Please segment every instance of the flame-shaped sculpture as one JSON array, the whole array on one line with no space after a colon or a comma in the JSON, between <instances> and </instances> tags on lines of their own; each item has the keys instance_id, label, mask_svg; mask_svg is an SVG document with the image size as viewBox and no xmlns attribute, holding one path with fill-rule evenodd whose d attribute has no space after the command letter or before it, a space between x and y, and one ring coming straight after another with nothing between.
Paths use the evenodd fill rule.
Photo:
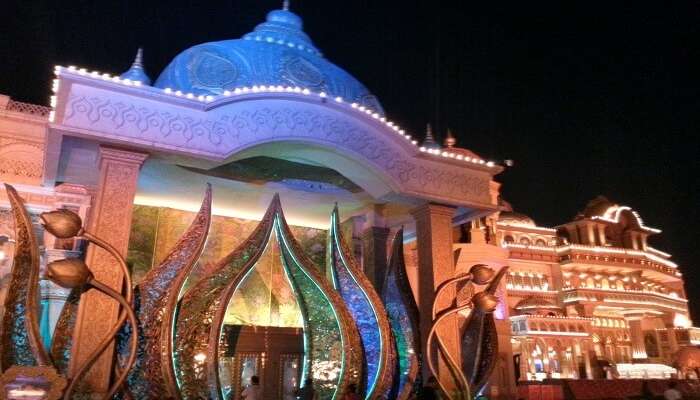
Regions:
<instances>
[{"instance_id":1,"label":"flame-shaped sculpture","mask_svg":"<svg viewBox=\"0 0 700 400\"><path fill-rule=\"evenodd\" d=\"M13 365L28 366L45 366L50 364L49 356L43 346L39 331L39 296L38 292L39 268L39 256L37 243L31 219L26 210L20 196L12 186L5 184L6 193L10 202L14 219L16 240L14 258L8 290L4 305L5 310L0 327L0 371L4 371Z\"/></svg>"},{"instance_id":2,"label":"flame-shaped sculpture","mask_svg":"<svg viewBox=\"0 0 700 400\"><path fill-rule=\"evenodd\" d=\"M176 327L177 331L174 350L176 376L182 397L188 399L206 398L213 399L224 399L219 378L219 359L221 336L227 306L245 278L254 267L274 234L277 240L284 270L298 301L304 321L305 349L302 379L314 376L314 386L320 398L329 399L342 392L349 383L357 383L357 378L362 371L361 354L352 350L359 348L359 337L352 320L340 297L333 290L300 248L285 221L277 194L259 225L243 244L216 264L211 273L200 280L182 299ZM340 345L340 351L331 351Z\"/></svg>"},{"instance_id":3,"label":"flame-shaped sculpture","mask_svg":"<svg viewBox=\"0 0 700 400\"><path fill-rule=\"evenodd\" d=\"M403 250L403 228L396 233L392 245L392 251L382 291L382 299L389 318L396 347L396 367L390 397L399 400L404 400L410 398L415 394L420 368L420 349L418 321L419 321L418 310L406 273Z\"/></svg>"},{"instance_id":4,"label":"flame-shaped sculpture","mask_svg":"<svg viewBox=\"0 0 700 400\"><path fill-rule=\"evenodd\" d=\"M71 290L62 308L53 333L51 349L51 357L55 366L61 375L67 376L69 365L72 346L72 337L76 322L79 304L83 288L79 287Z\"/></svg>"},{"instance_id":5,"label":"flame-shaped sculpture","mask_svg":"<svg viewBox=\"0 0 700 400\"><path fill-rule=\"evenodd\" d=\"M396 363L391 327L382 302L371 283L357 263L349 250L340 230L338 208L336 204L331 217L331 223L328 238L327 258L333 284L344 300L355 322L361 338L365 359L365 399L373 399L388 395L391 388Z\"/></svg>"},{"instance_id":6,"label":"flame-shaped sculpture","mask_svg":"<svg viewBox=\"0 0 700 400\"><path fill-rule=\"evenodd\" d=\"M205 244L211 223L212 190L208 183L202 204L191 225L160 264L148 272L135 290L135 307L139 323L139 356L128 381L130 391L135 398L162 398L169 397L180 398L176 383L174 366L172 362L173 330L177 305L186 280L201 254ZM123 339L123 343L129 342Z\"/></svg>"}]
</instances>

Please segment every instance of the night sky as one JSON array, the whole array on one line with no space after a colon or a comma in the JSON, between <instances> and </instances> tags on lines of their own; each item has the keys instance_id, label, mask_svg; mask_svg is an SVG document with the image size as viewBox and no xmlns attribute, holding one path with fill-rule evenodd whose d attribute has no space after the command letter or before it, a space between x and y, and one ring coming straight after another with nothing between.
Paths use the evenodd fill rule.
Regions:
<instances>
[{"instance_id":1,"label":"night sky","mask_svg":"<svg viewBox=\"0 0 700 400\"><path fill-rule=\"evenodd\" d=\"M698 205L700 198L697 182L699 141L700 3L679 1L619 4L588 2L520 2L516 5L503 2L365 1L292 0L292 9L304 19L306 32L331 61L348 70L378 96L390 118L420 137L426 123L432 121L440 135L450 126L462 145L491 160L513 159L516 164L498 177L504 198L542 225L553 226L569 220L599 193L639 211L646 224L664 230L651 244L672 254L684 274L696 325L700 325L700 261ZM138 45L145 47L146 69L153 80L175 55L193 45L209 41L236 38L249 31L282 2L254 0L200 1L11 1L0 26L0 92L18 100L47 104L54 64L74 65L116 74L128 69Z\"/></svg>"}]
</instances>

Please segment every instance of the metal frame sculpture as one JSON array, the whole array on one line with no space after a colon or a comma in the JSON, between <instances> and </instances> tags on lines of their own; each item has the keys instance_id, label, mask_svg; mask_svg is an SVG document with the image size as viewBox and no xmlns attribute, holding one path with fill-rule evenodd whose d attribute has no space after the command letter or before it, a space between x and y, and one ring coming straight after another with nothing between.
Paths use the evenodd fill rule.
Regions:
<instances>
[{"instance_id":1,"label":"metal frame sculpture","mask_svg":"<svg viewBox=\"0 0 700 400\"><path fill-rule=\"evenodd\" d=\"M364 381L365 387L365 399L373 399L388 396L391 389L396 362L393 339L389 320L381 300L371 283L357 263L344 240L340 227L338 209L337 204L333 209L328 237L327 256L327 266L331 273L331 278L333 285L343 298L354 320L359 332L364 353L365 369Z\"/></svg>"},{"instance_id":2,"label":"metal frame sculpture","mask_svg":"<svg viewBox=\"0 0 700 400\"><path fill-rule=\"evenodd\" d=\"M274 233L279 245L283 268L298 301L304 321L305 351L302 378L315 376L314 387L322 399L336 398L349 383L356 383L362 370L359 337L353 322L341 298L324 279L310 260L306 257L290 231L283 214L279 198L276 194L263 219L244 243L217 263L212 272L200 280L182 299L176 327L177 333L174 350L175 370L182 397L222 399L224 395L219 377L219 360L223 326L227 306L247 275L254 268Z\"/></svg>"},{"instance_id":3,"label":"metal frame sculpture","mask_svg":"<svg viewBox=\"0 0 700 400\"><path fill-rule=\"evenodd\" d=\"M498 303L498 298L494 295L495 291L508 268L504 267L494 276L494 271L485 265L479 264L473 266L467 274L461 275L444 282L437 288L432 308L432 325L429 332L426 345L427 349L433 349L433 340L437 339L438 355L442 357L451 376L455 390L451 390L450 386L443 375L439 375L435 366L435 361L428 355L427 360L430 371L436 377L441 390L449 400L472 400L472 393L479 392L492 372L497 352L497 336L492 314ZM470 308L473 310L469 315L463 337L461 365L452 355L438 331L439 324L446 319ZM460 306L456 304L456 298L452 300L452 305L446 309L438 312L437 305L442 294L450 287L461 282L467 283L472 282L480 285L489 284L485 291L473 294L470 302Z\"/></svg>"},{"instance_id":4,"label":"metal frame sculpture","mask_svg":"<svg viewBox=\"0 0 700 400\"><path fill-rule=\"evenodd\" d=\"M389 319L395 344L396 358L394 379L389 398L404 400L414 397L418 388L421 361L420 357L421 353L418 309L406 273L403 249L403 229L399 229L393 240L391 254L382 290L382 300Z\"/></svg>"}]
</instances>

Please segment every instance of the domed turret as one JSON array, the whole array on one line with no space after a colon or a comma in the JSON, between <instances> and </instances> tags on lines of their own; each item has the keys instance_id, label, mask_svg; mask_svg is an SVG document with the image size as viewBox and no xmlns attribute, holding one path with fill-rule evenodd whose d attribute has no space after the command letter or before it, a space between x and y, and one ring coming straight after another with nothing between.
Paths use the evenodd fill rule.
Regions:
<instances>
[{"instance_id":1,"label":"domed turret","mask_svg":"<svg viewBox=\"0 0 700 400\"><path fill-rule=\"evenodd\" d=\"M609 200L604 196L600 195L588 202L586 206L583 211L579 213L578 218L588 218L596 216L603 216L607 210L611 207L616 205Z\"/></svg>"},{"instance_id":2,"label":"domed turret","mask_svg":"<svg viewBox=\"0 0 700 400\"><path fill-rule=\"evenodd\" d=\"M325 59L303 30L303 21L299 16L284 8L271 11L267 16L266 21L260 24L251 32L239 39L205 43L189 48L174 58L161 74L154 86L161 88L167 88L197 95L219 95L227 90L258 85L308 88L309 90L326 93L331 97L341 97L347 102L355 102L383 115L383 109L375 96L370 93L366 87L348 73Z\"/></svg>"},{"instance_id":3,"label":"domed turret","mask_svg":"<svg viewBox=\"0 0 700 400\"><path fill-rule=\"evenodd\" d=\"M500 213L498 219L498 223L505 225L517 225L536 226L535 221L526 215L512 211L506 211Z\"/></svg>"}]
</instances>

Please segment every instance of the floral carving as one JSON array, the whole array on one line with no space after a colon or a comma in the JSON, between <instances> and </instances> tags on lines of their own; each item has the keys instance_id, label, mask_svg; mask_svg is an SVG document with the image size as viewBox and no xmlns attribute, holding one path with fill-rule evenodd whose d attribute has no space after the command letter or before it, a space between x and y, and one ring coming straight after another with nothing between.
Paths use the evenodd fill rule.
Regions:
<instances>
[{"instance_id":1,"label":"floral carving","mask_svg":"<svg viewBox=\"0 0 700 400\"><path fill-rule=\"evenodd\" d=\"M457 199L475 199L488 203L490 177L466 171L461 167L420 159L400 150L386 135L394 135L372 129L349 118L307 108L283 106L260 106L259 102L239 106L226 113L205 114L196 111L177 113L174 107L166 111L128 104L117 100L72 94L68 101L64 122L82 125L86 120L91 125L101 124L100 130L106 128L129 137L136 137L161 143L169 148L178 147L186 151L198 150L198 154L207 153L212 156L223 159L240 149L254 144L277 139L305 138L321 144L355 153L379 171L392 177L401 191L424 194L435 197L449 197Z\"/></svg>"}]
</instances>

